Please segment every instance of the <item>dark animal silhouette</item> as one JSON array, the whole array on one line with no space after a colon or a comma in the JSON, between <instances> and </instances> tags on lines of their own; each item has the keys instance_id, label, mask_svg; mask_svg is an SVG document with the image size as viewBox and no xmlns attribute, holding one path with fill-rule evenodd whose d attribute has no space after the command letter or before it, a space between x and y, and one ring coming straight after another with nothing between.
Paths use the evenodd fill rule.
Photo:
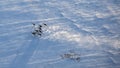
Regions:
<instances>
[{"instance_id":1,"label":"dark animal silhouette","mask_svg":"<svg viewBox=\"0 0 120 68\"><path fill-rule=\"evenodd\" d=\"M45 27L46 26L48 25L44 23Z\"/></svg>"},{"instance_id":2,"label":"dark animal silhouette","mask_svg":"<svg viewBox=\"0 0 120 68\"><path fill-rule=\"evenodd\" d=\"M40 33L42 33L42 30L39 30Z\"/></svg>"},{"instance_id":3,"label":"dark animal silhouette","mask_svg":"<svg viewBox=\"0 0 120 68\"><path fill-rule=\"evenodd\" d=\"M31 33L34 35L37 33L33 32Z\"/></svg>"},{"instance_id":4,"label":"dark animal silhouette","mask_svg":"<svg viewBox=\"0 0 120 68\"><path fill-rule=\"evenodd\" d=\"M43 34L37 34L41 36Z\"/></svg>"},{"instance_id":5,"label":"dark animal silhouette","mask_svg":"<svg viewBox=\"0 0 120 68\"><path fill-rule=\"evenodd\" d=\"M31 24L36 25L34 23Z\"/></svg>"},{"instance_id":6,"label":"dark animal silhouette","mask_svg":"<svg viewBox=\"0 0 120 68\"><path fill-rule=\"evenodd\" d=\"M39 27L42 27L42 25L39 25Z\"/></svg>"},{"instance_id":7,"label":"dark animal silhouette","mask_svg":"<svg viewBox=\"0 0 120 68\"><path fill-rule=\"evenodd\" d=\"M39 30L35 30L35 32L39 32Z\"/></svg>"}]
</instances>

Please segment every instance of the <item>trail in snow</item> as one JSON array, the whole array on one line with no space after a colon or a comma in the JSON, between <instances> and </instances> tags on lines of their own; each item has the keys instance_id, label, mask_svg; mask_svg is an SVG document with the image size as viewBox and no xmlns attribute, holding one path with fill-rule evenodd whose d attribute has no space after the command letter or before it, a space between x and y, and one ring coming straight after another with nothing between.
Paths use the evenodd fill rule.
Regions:
<instances>
[{"instance_id":1,"label":"trail in snow","mask_svg":"<svg viewBox=\"0 0 120 68\"><path fill-rule=\"evenodd\" d=\"M120 30L119 32L120 18L119 6L120 1L118 0L108 0L104 1L90 0L58 0L1 0L0 3L0 56L0 68L62 68L78 68L82 67L83 68L119 68L120 66L120 58L119 60L120 54ZM49 26L47 27L46 27L42 37L40 38L32 36L31 31L32 33L32 23L39 24L45 23ZM79 63L77 63L73 61L68 59L64 59L64 60L60 58L60 55L69 52L69 50L73 50L81 55L81 59Z\"/></svg>"}]
</instances>

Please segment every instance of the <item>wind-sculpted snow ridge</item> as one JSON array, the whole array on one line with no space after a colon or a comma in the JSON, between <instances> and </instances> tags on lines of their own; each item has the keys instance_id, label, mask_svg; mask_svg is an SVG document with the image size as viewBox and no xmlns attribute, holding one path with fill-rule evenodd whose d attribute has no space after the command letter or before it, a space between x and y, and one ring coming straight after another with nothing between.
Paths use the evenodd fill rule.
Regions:
<instances>
[{"instance_id":1,"label":"wind-sculpted snow ridge","mask_svg":"<svg viewBox=\"0 0 120 68\"><path fill-rule=\"evenodd\" d=\"M0 0L0 68L81 68L120 68L120 31L120 0L67 0ZM44 33L40 36L42 37L34 36L32 35L33 27L32 23L37 24L35 25L43 24L43 23L47 24L47 27L42 27ZM80 61L78 62L71 60L73 56L73 53L79 54L79 57ZM70 51L73 51L72 56L70 52ZM66 59L61 58L61 56ZM66 55L70 55L66 57Z\"/></svg>"}]
</instances>

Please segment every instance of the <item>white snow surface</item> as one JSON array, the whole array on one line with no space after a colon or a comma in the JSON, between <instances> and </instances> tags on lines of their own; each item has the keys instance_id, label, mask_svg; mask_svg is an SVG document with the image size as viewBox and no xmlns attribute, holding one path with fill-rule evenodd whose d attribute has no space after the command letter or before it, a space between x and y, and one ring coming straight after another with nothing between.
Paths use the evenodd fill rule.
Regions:
<instances>
[{"instance_id":1,"label":"white snow surface","mask_svg":"<svg viewBox=\"0 0 120 68\"><path fill-rule=\"evenodd\" d=\"M0 68L120 68L120 0L0 0ZM80 54L80 62L76 62L72 60L68 59L61 59L60 55L69 52L69 50L75 51L76 53ZM48 25L45 27L43 27L43 33L41 37L34 36L30 33L34 30L33 29L32 23L39 24L45 23Z\"/></svg>"}]
</instances>

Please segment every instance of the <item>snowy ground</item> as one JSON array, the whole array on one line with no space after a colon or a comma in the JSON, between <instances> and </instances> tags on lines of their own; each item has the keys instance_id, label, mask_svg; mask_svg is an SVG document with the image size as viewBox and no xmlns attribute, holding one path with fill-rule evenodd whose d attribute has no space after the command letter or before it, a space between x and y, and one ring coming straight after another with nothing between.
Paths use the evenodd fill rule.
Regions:
<instances>
[{"instance_id":1,"label":"snowy ground","mask_svg":"<svg viewBox=\"0 0 120 68\"><path fill-rule=\"evenodd\" d=\"M0 0L0 68L120 68L120 0ZM32 24L33 23L40 24L45 23L49 26L44 28L44 30L45 30L42 36L43 37L34 37L31 33L33 29ZM61 59L60 55L69 52L69 50L75 51L77 53L81 55L80 58L80 62L76 62L72 60L66 59Z\"/></svg>"}]
</instances>

